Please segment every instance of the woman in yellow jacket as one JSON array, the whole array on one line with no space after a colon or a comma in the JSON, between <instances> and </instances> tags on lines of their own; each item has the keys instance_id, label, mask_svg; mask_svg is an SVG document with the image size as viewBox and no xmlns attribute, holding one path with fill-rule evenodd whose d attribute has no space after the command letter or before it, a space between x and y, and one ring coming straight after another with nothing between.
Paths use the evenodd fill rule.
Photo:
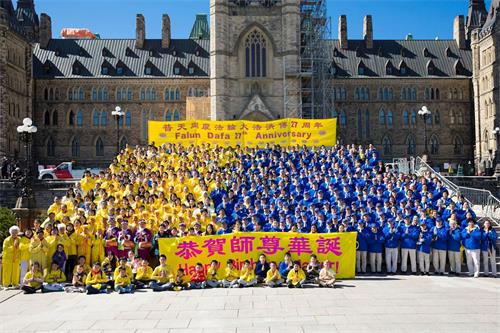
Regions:
<instances>
[{"instance_id":1,"label":"woman in yellow jacket","mask_svg":"<svg viewBox=\"0 0 500 333\"><path fill-rule=\"evenodd\" d=\"M83 225L85 226L82 226L82 231L79 235L78 234L76 239L77 241L77 253L78 257L83 256L88 260L91 258L91 254L92 242L91 235L89 234L89 230L87 225Z\"/></svg>"},{"instance_id":2,"label":"woman in yellow jacket","mask_svg":"<svg viewBox=\"0 0 500 333\"><path fill-rule=\"evenodd\" d=\"M8 287L16 287L20 285L20 270L21 254L20 245L21 241L19 235L20 229L16 226L12 226L9 230L10 236L5 239L3 243L2 264L2 280L3 286Z\"/></svg>"},{"instance_id":3,"label":"woman in yellow jacket","mask_svg":"<svg viewBox=\"0 0 500 333\"><path fill-rule=\"evenodd\" d=\"M294 264L293 269L288 273L286 282L289 288L302 288L306 278L305 272L302 270L298 261L297 260Z\"/></svg>"},{"instance_id":4,"label":"woman in yellow jacket","mask_svg":"<svg viewBox=\"0 0 500 333\"><path fill-rule=\"evenodd\" d=\"M103 229L98 229L96 233L92 239L91 257L90 261L92 265L94 263L97 262L102 262L105 258L105 244L104 233Z\"/></svg>"},{"instance_id":5,"label":"woman in yellow jacket","mask_svg":"<svg viewBox=\"0 0 500 333\"><path fill-rule=\"evenodd\" d=\"M47 266L48 258L47 258L49 247L48 241L44 238L44 234L43 230L39 229L34 237L32 237L29 247L30 257L30 265L33 265L33 263L38 262L40 266L40 270L43 271Z\"/></svg>"},{"instance_id":6,"label":"woman in yellow jacket","mask_svg":"<svg viewBox=\"0 0 500 333\"><path fill-rule=\"evenodd\" d=\"M38 262L34 262L31 266L30 271L27 272L23 279L23 284L21 288L24 292L26 294L31 294L36 293L36 291L42 287L43 280L43 276Z\"/></svg>"},{"instance_id":7,"label":"woman in yellow jacket","mask_svg":"<svg viewBox=\"0 0 500 333\"><path fill-rule=\"evenodd\" d=\"M21 259L20 257L20 278L24 277L25 275L29 269L30 254L29 249L31 238L33 238L33 232L31 229L27 229L24 233L22 237L20 237L20 244L19 246Z\"/></svg>"}]
</instances>

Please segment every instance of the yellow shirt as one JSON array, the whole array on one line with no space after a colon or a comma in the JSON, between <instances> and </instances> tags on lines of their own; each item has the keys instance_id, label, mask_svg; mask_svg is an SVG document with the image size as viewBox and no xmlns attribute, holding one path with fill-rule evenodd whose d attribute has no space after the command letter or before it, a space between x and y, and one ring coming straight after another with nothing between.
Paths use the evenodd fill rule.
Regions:
<instances>
[{"instance_id":1,"label":"yellow shirt","mask_svg":"<svg viewBox=\"0 0 500 333\"><path fill-rule=\"evenodd\" d=\"M55 271L47 269L45 269L44 274L44 278L45 282L50 283L61 283L66 281L66 277L64 273L59 269L55 270Z\"/></svg>"},{"instance_id":2,"label":"yellow shirt","mask_svg":"<svg viewBox=\"0 0 500 333\"><path fill-rule=\"evenodd\" d=\"M207 271L207 281L218 281L223 279L223 277L221 277L220 270L213 269L211 266Z\"/></svg>"},{"instance_id":3,"label":"yellow shirt","mask_svg":"<svg viewBox=\"0 0 500 333\"><path fill-rule=\"evenodd\" d=\"M296 271L293 269L289 272L287 276L287 280L291 281L294 285L298 284L298 283L306 278L305 273L302 269L299 268L298 272L294 272Z\"/></svg>"},{"instance_id":4,"label":"yellow shirt","mask_svg":"<svg viewBox=\"0 0 500 333\"><path fill-rule=\"evenodd\" d=\"M126 275L131 278L132 278L133 275L132 270L128 265L125 266L126 270ZM114 276L113 277L115 281L118 276L119 276L120 272L119 270L120 266L117 266L114 272Z\"/></svg>"},{"instance_id":5,"label":"yellow shirt","mask_svg":"<svg viewBox=\"0 0 500 333\"><path fill-rule=\"evenodd\" d=\"M125 275L127 276L123 277L121 275L117 277L116 276L115 282L115 286L127 286L131 284L131 280L129 276Z\"/></svg>"},{"instance_id":6,"label":"yellow shirt","mask_svg":"<svg viewBox=\"0 0 500 333\"><path fill-rule=\"evenodd\" d=\"M30 245L30 239L29 239L25 237L20 237L19 240L20 240L19 245L21 261L29 261L30 259L30 253L29 249Z\"/></svg>"},{"instance_id":7,"label":"yellow shirt","mask_svg":"<svg viewBox=\"0 0 500 333\"><path fill-rule=\"evenodd\" d=\"M4 264L11 262L18 263L21 259L20 247L21 241L20 237L17 237L16 242L12 236L10 236L6 238L5 239L3 243L3 248L2 259Z\"/></svg>"},{"instance_id":8,"label":"yellow shirt","mask_svg":"<svg viewBox=\"0 0 500 333\"><path fill-rule=\"evenodd\" d=\"M239 272L234 266L232 269L228 267L225 268L225 273L224 278L225 280L230 282L235 280L239 278L240 276Z\"/></svg>"},{"instance_id":9,"label":"yellow shirt","mask_svg":"<svg viewBox=\"0 0 500 333\"><path fill-rule=\"evenodd\" d=\"M163 266L163 267L160 265L155 268L151 277L151 279L155 280L160 283L164 283L169 282L172 280L172 275L169 271L168 266Z\"/></svg>"},{"instance_id":10,"label":"yellow shirt","mask_svg":"<svg viewBox=\"0 0 500 333\"><path fill-rule=\"evenodd\" d=\"M141 266L137 269L136 280L150 280L153 274L153 269L149 266L148 265L145 269L143 266Z\"/></svg>"},{"instance_id":11,"label":"yellow shirt","mask_svg":"<svg viewBox=\"0 0 500 333\"><path fill-rule=\"evenodd\" d=\"M255 274L251 266L248 268L242 267L240 277L243 281L248 282L252 281L255 277Z\"/></svg>"},{"instance_id":12,"label":"yellow shirt","mask_svg":"<svg viewBox=\"0 0 500 333\"><path fill-rule=\"evenodd\" d=\"M265 282L267 283L273 281L279 280L282 278L280 273L278 269L277 268L274 272L270 269L269 269L266 275L266 277Z\"/></svg>"},{"instance_id":13,"label":"yellow shirt","mask_svg":"<svg viewBox=\"0 0 500 333\"><path fill-rule=\"evenodd\" d=\"M42 284L42 282L32 281L31 282L27 282L26 285L31 287L36 288L40 287ZM31 271L29 271L25 274L24 279L24 281L27 281L33 278L33 275ZM42 279L43 281L43 277L41 272L37 271L36 273L35 271L34 277L37 279Z\"/></svg>"},{"instance_id":14,"label":"yellow shirt","mask_svg":"<svg viewBox=\"0 0 500 333\"><path fill-rule=\"evenodd\" d=\"M104 273L105 272L100 271L99 273L94 273L92 270L88 275L86 279L86 283L87 285L91 285L107 283L109 281Z\"/></svg>"}]
</instances>

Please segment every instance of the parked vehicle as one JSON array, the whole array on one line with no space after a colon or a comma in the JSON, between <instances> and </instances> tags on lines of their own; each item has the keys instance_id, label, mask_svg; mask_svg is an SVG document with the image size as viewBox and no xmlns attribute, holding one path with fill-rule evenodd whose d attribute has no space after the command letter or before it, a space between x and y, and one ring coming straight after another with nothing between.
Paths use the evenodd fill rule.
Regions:
<instances>
[{"instance_id":1,"label":"parked vehicle","mask_svg":"<svg viewBox=\"0 0 500 333\"><path fill-rule=\"evenodd\" d=\"M42 169L39 171L39 175L38 179L43 180L78 180L82 178L85 171L88 170L92 173L96 174L99 173L100 169L90 169L75 165L71 162L64 162L53 168Z\"/></svg>"}]
</instances>

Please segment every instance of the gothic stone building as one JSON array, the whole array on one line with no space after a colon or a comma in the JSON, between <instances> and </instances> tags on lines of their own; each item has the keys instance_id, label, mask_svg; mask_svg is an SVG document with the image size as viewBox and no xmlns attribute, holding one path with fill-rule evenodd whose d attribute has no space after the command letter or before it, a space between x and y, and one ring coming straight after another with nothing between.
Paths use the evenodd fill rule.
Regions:
<instances>
[{"instance_id":1,"label":"gothic stone building","mask_svg":"<svg viewBox=\"0 0 500 333\"><path fill-rule=\"evenodd\" d=\"M43 165L69 160L95 166L107 164L116 153L117 144L142 145L147 143L147 120L222 119L268 120L304 115L291 105L301 105L301 96L286 94L289 87L300 88L301 81L287 74L290 69L300 68L304 4L311 1L291 0L210 0L210 24L207 16L198 14L188 39L172 39L170 31L170 18L165 14L162 18L162 39L146 38L144 17L139 14L136 19L136 36L132 39L52 39L50 16L41 14L39 23L32 0L19 0L15 11L10 0L0 0L0 95L2 100L0 112L0 155L15 155L21 153L14 128L26 116L31 116L38 127L34 148L35 159ZM324 40L325 52L328 62L328 93L331 105L323 117L338 117L338 139L340 143L373 144L379 148L384 159L421 155L424 151L424 124L417 112L425 104L433 114L427 119L428 147L431 162L442 167L445 162L466 163L475 159L480 167L485 159L491 161L496 151L496 142L492 137L497 104L495 73L497 0L493 1L489 15L482 0L469 0L469 15L455 17L453 40L375 40L371 16L365 17L363 39L348 39L347 17L340 16L338 40ZM126 113L119 125L120 135L117 141L116 123L111 114L117 105ZM479 59L490 59L488 65Z\"/></svg>"}]
</instances>

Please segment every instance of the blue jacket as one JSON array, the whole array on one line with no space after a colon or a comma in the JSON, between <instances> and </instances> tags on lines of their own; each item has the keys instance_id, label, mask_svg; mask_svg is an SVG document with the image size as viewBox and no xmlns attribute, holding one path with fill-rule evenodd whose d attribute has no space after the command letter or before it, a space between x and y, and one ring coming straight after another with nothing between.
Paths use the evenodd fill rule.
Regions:
<instances>
[{"instance_id":1,"label":"blue jacket","mask_svg":"<svg viewBox=\"0 0 500 333\"><path fill-rule=\"evenodd\" d=\"M408 249L416 249L416 243L419 237L419 233L420 233L419 227L418 227L414 225L407 226L403 224L400 228L401 242L401 248Z\"/></svg>"},{"instance_id":2,"label":"blue jacket","mask_svg":"<svg viewBox=\"0 0 500 333\"><path fill-rule=\"evenodd\" d=\"M259 261L258 261L255 266L255 275L262 278L266 278L267 274L267 272L270 268L270 264L266 262L267 263L263 264Z\"/></svg>"},{"instance_id":3,"label":"blue jacket","mask_svg":"<svg viewBox=\"0 0 500 333\"><path fill-rule=\"evenodd\" d=\"M490 231L489 232L485 232L484 228L481 233L481 250L484 251L488 251L488 250L493 248L494 250L496 247L497 238L497 234L494 229L490 229Z\"/></svg>"},{"instance_id":4,"label":"blue jacket","mask_svg":"<svg viewBox=\"0 0 500 333\"><path fill-rule=\"evenodd\" d=\"M440 228L434 227L430 229L433 237L433 241L432 241L431 245L433 249L442 250L447 250L448 242L448 230L443 226Z\"/></svg>"},{"instance_id":5,"label":"blue jacket","mask_svg":"<svg viewBox=\"0 0 500 333\"><path fill-rule=\"evenodd\" d=\"M369 232L368 241L368 252L375 253L382 253L384 241L384 235L382 231L379 230L375 233L372 231Z\"/></svg>"},{"instance_id":6,"label":"blue jacket","mask_svg":"<svg viewBox=\"0 0 500 333\"><path fill-rule=\"evenodd\" d=\"M398 248L399 246L400 235L400 231L395 227L394 226L395 232L391 233L390 230L389 226L387 225L383 230L384 233L385 245L386 248Z\"/></svg>"},{"instance_id":7,"label":"blue jacket","mask_svg":"<svg viewBox=\"0 0 500 333\"><path fill-rule=\"evenodd\" d=\"M448 234L447 247L449 251L458 252L460 251L462 237L461 235L461 231L459 227L455 228L457 229L451 230L451 228L448 232Z\"/></svg>"},{"instance_id":8,"label":"blue jacket","mask_svg":"<svg viewBox=\"0 0 500 333\"><path fill-rule=\"evenodd\" d=\"M428 228L426 231L420 231L419 235L419 239L417 243L417 251L429 254L431 249L432 233ZM420 236L421 234L422 238L420 240Z\"/></svg>"},{"instance_id":9,"label":"blue jacket","mask_svg":"<svg viewBox=\"0 0 500 333\"><path fill-rule=\"evenodd\" d=\"M467 232L467 228L463 229L462 232L463 245L466 249L471 250L476 250L481 248L481 231L478 227L477 227L470 232Z\"/></svg>"},{"instance_id":10,"label":"blue jacket","mask_svg":"<svg viewBox=\"0 0 500 333\"><path fill-rule=\"evenodd\" d=\"M368 240L369 234L371 231L366 228L365 227L361 233L358 228L357 233L357 251L368 251Z\"/></svg>"}]
</instances>

